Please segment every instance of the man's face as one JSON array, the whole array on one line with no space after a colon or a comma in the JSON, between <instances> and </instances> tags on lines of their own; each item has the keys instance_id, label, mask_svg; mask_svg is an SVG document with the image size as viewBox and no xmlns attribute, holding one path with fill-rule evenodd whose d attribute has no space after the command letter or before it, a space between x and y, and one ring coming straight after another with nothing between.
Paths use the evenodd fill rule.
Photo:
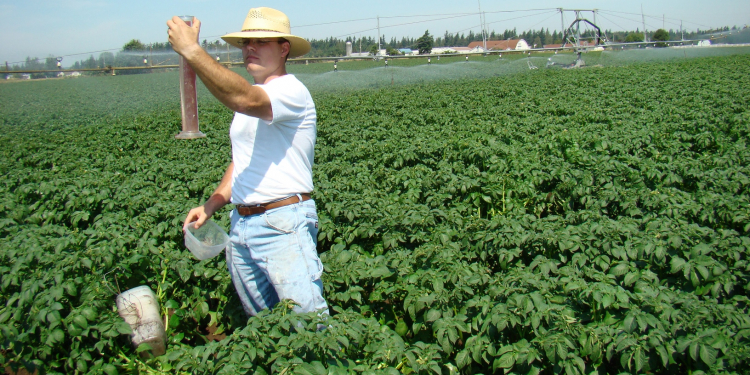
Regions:
<instances>
[{"instance_id":1,"label":"man's face","mask_svg":"<svg viewBox=\"0 0 750 375\"><path fill-rule=\"evenodd\" d=\"M244 63L249 74L254 77L256 83L264 83L265 78L278 72L280 68L284 68L285 58L288 55L290 46L288 42L280 38L249 38L242 41L242 51Z\"/></svg>"}]
</instances>

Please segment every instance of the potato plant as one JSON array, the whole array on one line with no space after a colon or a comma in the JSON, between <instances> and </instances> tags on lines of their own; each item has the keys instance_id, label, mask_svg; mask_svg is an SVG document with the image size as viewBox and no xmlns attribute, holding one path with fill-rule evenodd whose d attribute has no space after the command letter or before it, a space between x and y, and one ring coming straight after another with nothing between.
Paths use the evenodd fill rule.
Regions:
<instances>
[{"instance_id":1,"label":"potato plant","mask_svg":"<svg viewBox=\"0 0 750 375\"><path fill-rule=\"evenodd\" d=\"M209 197L231 157L228 128L232 113L211 99L202 101L200 124L209 137L186 142L173 139L181 126L176 98L151 89L161 78L125 77L0 85L3 110L0 156L0 362L8 372L79 373L490 374L742 373L750 358L750 263L750 152L747 147L750 128L750 55L725 56L563 71L538 70L524 75L445 81L341 92L312 88L319 116L313 191L320 215L319 249L325 267L324 284L332 315L293 314L290 300L249 320L244 314L221 257L197 262L183 246L181 226L186 211ZM167 329L167 354L143 359L129 341L130 327L116 314L115 293L146 284L158 295ZM79 111L65 111L67 96L95 101ZM214 218L226 230L228 207ZM105 103L131 98L119 111ZM85 86L116 82L118 90Z\"/></svg>"}]
</instances>

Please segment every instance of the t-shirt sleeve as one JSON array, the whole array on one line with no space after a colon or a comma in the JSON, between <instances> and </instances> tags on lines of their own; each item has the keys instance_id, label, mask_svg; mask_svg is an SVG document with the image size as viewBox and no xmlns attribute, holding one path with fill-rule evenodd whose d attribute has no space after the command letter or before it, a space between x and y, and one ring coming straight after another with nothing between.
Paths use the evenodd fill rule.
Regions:
<instances>
[{"instance_id":1,"label":"t-shirt sleeve","mask_svg":"<svg viewBox=\"0 0 750 375\"><path fill-rule=\"evenodd\" d=\"M305 110L308 104L307 99L306 90L303 85L299 88L295 81L285 80L280 78L272 81L265 85L259 86L264 89L270 98L273 115L273 119L269 124L304 118Z\"/></svg>"}]
</instances>

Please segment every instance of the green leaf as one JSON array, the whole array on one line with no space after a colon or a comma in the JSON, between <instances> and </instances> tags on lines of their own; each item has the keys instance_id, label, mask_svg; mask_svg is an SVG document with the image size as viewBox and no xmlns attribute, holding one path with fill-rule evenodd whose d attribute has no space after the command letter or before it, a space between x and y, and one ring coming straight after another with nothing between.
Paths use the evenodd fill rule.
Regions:
<instances>
[{"instance_id":1,"label":"green leaf","mask_svg":"<svg viewBox=\"0 0 750 375\"><path fill-rule=\"evenodd\" d=\"M507 353L502 355L500 358L496 359L495 363L493 365L494 368L512 368L515 363L515 357L516 357L515 353L510 352L512 353Z\"/></svg>"},{"instance_id":2,"label":"green leaf","mask_svg":"<svg viewBox=\"0 0 750 375\"><path fill-rule=\"evenodd\" d=\"M679 257L675 256L674 255L671 259L670 263L671 269L670 273L676 273L682 270L684 266L686 263L686 261Z\"/></svg>"},{"instance_id":3,"label":"green leaf","mask_svg":"<svg viewBox=\"0 0 750 375\"><path fill-rule=\"evenodd\" d=\"M710 366L713 365L716 360L717 352L717 350L707 345L700 345L700 359L706 364Z\"/></svg>"},{"instance_id":4,"label":"green leaf","mask_svg":"<svg viewBox=\"0 0 750 375\"><path fill-rule=\"evenodd\" d=\"M395 328L395 332L400 336L403 337L408 333L408 327L404 320L400 320L397 324ZM348 347L348 339L345 346ZM342 338L344 338L343 335Z\"/></svg>"},{"instance_id":5,"label":"green leaf","mask_svg":"<svg viewBox=\"0 0 750 375\"><path fill-rule=\"evenodd\" d=\"M88 328L88 323L86 318L82 315L75 315L73 319L73 323L74 323L79 327L82 329L84 329Z\"/></svg>"},{"instance_id":6,"label":"green leaf","mask_svg":"<svg viewBox=\"0 0 750 375\"><path fill-rule=\"evenodd\" d=\"M692 342L689 347L689 352L692 359L696 361L699 359L699 344L696 342Z\"/></svg>"},{"instance_id":7,"label":"green leaf","mask_svg":"<svg viewBox=\"0 0 750 375\"><path fill-rule=\"evenodd\" d=\"M541 373L541 369L536 366L532 365L526 375L538 375Z\"/></svg>"},{"instance_id":8,"label":"green leaf","mask_svg":"<svg viewBox=\"0 0 750 375\"><path fill-rule=\"evenodd\" d=\"M115 325L116 330L121 334L131 334L134 332L133 331L129 324L123 321L118 321Z\"/></svg>"},{"instance_id":9,"label":"green leaf","mask_svg":"<svg viewBox=\"0 0 750 375\"><path fill-rule=\"evenodd\" d=\"M635 350L634 357L635 366L636 368L636 372L640 372L643 368L646 362L646 358L644 355L643 351L640 347Z\"/></svg>"},{"instance_id":10,"label":"green leaf","mask_svg":"<svg viewBox=\"0 0 750 375\"><path fill-rule=\"evenodd\" d=\"M623 328L626 332L630 333L634 330L637 325L637 323L635 320L635 316L631 314L628 314L623 321ZM618 351L620 350L619 348Z\"/></svg>"},{"instance_id":11,"label":"green leaf","mask_svg":"<svg viewBox=\"0 0 750 375\"><path fill-rule=\"evenodd\" d=\"M616 266L610 269L610 273L616 276L620 276L626 273L628 269L628 264L623 262L621 262Z\"/></svg>"},{"instance_id":12,"label":"green leaf","mask_svg":"<svg viewBox=\"0 0 750 375\"><path fill-rule=\"evenodd\" d=\"M55 343L59 343L63 341L65 337L65 336L64 332L60 329L54 329L49 335L49 339L47 340L50 340Z\"/></svg>"},{"instance_id":13,"label":"green leaf","mask_svg":"<svg viewBox=\"0 0 750 375\"><path fill-rule=\"evenodd\" d=\"M386 278L392 275L393 273L385 266L379 266L371 271L370 276L374 278Z\"/></svg>"},{"instance_id":14,"label":"green leaf","mask_svg":"<svg viewBox=\"0 0 750 375\"><path fill-rule=\"evenodd\" d=\"M585 363L581 357L575 356L573 359L578 367L578 368L582 374L585 373Z\"/></svg>"},{"instance_id":15,"label":"green leaf","mask_svg":"<svg viewBox=\"0 0 750 375\"><path fill-rule=\"evenodd\" d=\"M663 345L656 346L656 348L662 362L663 367L667 368L669 361L669 356L667 351Z\"/></svg>"},{"instance_id":16,"label":"green leaf","mask_svg":"<svg viewBox=\"0 0 750 375\"><path fill-rule=\"evenodd\" d=\"M116 367L114 365L110 364L105 364L102 368L104 372L108 374L109 375L118 375L118 371Z\"/></svg>"},{"instance_id":17,"label":"green leaf","mask_svg":"<svg viewBox=\"0 0 750 375\"><path fill-rule=\"evenodd\" d=\"M624 285L629 286L636 282L640 276L638 272L630 272L628 273L627 273L624 279Z\"/></svg>"},{"instance_id":18,"label":"green leaf","mask_svg":"<svg viewBox=\"0 0 750 375\"><path fill-rule=\"evenodd\" d=\"M428 322L433 322L441 318L442 314L440 310L434 309L430 309L425 315L425 321Z\"/></svg>"},{"instance_id":19,"label":"green leaf","mask_svg":"<svg viewBox=\"0 0 750 375\"><path fill-rule=\"evenodd\" d=\"M471 361L471 357L469 356L469 352L466 350L461 350L456 356L456 363L458 368L463 368L467 366Z\"/></svg>"}]
</instances>

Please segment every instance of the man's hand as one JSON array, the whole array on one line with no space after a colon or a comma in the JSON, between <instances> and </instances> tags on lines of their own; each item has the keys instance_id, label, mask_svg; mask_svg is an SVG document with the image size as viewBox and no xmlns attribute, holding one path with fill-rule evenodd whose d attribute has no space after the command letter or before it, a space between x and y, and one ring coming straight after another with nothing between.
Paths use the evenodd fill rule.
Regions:
<instances>
[{"instance_id":1,"label":"man's hand","mask_svg":"<svg viewBox=\"0 0 750 375\"><path fill-rule=\"evenodd\" d=\"M195 227L198 228L216 212L231 201L231 182L234 164L232 161L228 166L219 185L212 195L203 205L190 210L183 224L183 231L187 230L188 224L195 221L196 223Z\"/></svg>"},{"instance_id":2,"label":"man's hand","mask_svg":"<svg viewBox=\"0 0 750 375\"><path fill-rule=\"evenodd\" d=\"M187 228L190 223L196 222L195 227L196 229L203 225L207 219L208 220L211 217L213 213L207 213L204 205L191 209L188 214L184 222L183 228L183 232L187 231Z\"/></svg>"},{"instance_id":3,"label":"man's hand","mask_svg":"<svg viewBox=\"0 0 750 375\"><path fill-rule=\"evenodd\" d=\"M175 15L172 19L167 21L169 40L175 52L187 58L201 48L198 41L201 22L196 18L193 19L192 26L188 26L184 21Z\"/></svg>"}]
</instances>

